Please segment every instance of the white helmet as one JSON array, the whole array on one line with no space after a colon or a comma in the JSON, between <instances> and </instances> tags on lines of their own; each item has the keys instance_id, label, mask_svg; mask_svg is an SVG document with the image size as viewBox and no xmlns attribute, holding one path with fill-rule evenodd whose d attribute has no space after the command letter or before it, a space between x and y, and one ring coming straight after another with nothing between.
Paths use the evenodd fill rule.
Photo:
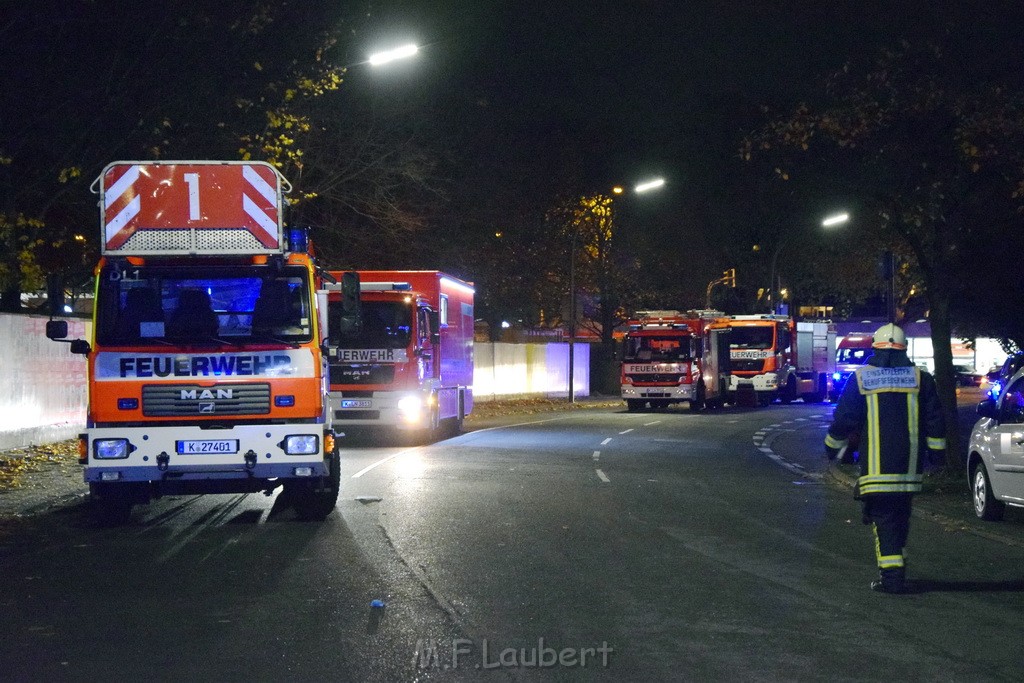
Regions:
<instances>
[{"instance_id":1,"label":"white helmet","mask_svg":"<svg viewBox=\"0 0 1024 683\"><path fill-rule=\"evenodd\" d=\"M906 335L902 329L894 324L890 323L881 327L874 333L872 347L878 349L892 349L905 350L907 347Z\"/></svg>"}]
</instances>

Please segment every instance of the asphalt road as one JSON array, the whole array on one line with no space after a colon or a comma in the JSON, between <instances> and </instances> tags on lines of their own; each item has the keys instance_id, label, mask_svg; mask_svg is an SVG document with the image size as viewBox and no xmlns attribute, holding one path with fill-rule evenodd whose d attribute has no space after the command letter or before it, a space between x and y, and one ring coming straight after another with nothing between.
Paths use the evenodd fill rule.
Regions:
<instances>
[{"instance_id":1,"label":"asphalt road","mask_svg":"<svg viewBox=\"0 0 1024 683\"><path fill-rule=\"evenodd\" d=\"M797 404L759 409L634 414L615 408L505 418L472 432L425 447L378 446L367 440L347 439L339 509L323 523L300 522L274 499L259 495L168 498L138 511L131 525L111 530L95 526L80 503L26 519L0 537L3 678L10 680L184 679L219 680L584 680L1019 680L1023 662L1021 615L1024 608L1024 520L1011 514L1004 524L981 527L923 503L912 527L910 570L917 593L905 596L879 596L866 588L875 571L871 538L848 491L824 484L821 442L831 407Z\"/></svg>"}]
</instances>

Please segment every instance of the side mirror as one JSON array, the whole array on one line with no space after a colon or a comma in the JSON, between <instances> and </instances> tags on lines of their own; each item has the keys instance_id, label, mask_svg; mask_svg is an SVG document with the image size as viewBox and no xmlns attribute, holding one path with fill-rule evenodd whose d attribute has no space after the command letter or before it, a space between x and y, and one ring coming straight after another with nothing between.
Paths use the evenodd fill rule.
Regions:
<instances>
[{"instance_id":1,"label":"side mirror","mask_svg":"<svg viewBox=\"0 0 1024 683\"><path fill-rule=\"evenodd\" d=\"M52 340L60 340L65 339L68 335L68 324L66 320L49 320L46 324L46 328L45 333L48 338Z\"/></svg>"},{"instance_id":2,"label":"side mirror","mask_svg":"<svg viewBox=\"0 0 1024 683\"><path fill-rule=\"evenodd\" d=\"M996 419L998 419L998 411L995 399L984 399L977 405L977 414L982 417Z\"/></svg>"},{"instance_id":3,"label":"side mirror","mask_svg":"<svg viewBox=\"0 0 1024 683\"><path fill-rule=\"evenodd\" d=\"M72 354L87 355L91 352L91 347L88 341L81 339L77 339L70 342L70 350Z\"/></svg>"}]
</instances>

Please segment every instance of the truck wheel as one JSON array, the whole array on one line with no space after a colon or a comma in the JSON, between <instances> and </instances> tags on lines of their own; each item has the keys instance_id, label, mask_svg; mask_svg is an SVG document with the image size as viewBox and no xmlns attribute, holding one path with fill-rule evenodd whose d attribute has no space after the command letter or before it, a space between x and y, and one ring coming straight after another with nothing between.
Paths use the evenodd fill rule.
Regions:
<instances>
[{"instance_id":1,"label":"truck wheel","mask_svg":"<svg viewBox=\"0 0 1024 683\"><path fill-rule=\"evenodd\" d=\"M102 526L120 526L126 524L130 519L133 502L127 491L123 491L116 487L108 484L94 483L90 485L90 493L94 513L97 520Z\"/></svg>"},{"instance_id":2,"label":"truck wheel","mask_svg":"<svg viewBox=\"0 0 1024 683\"><path fill-rule=\"evenodd\" d=\"M627 407L628 412L637 412L642 411L645 405L645 401L634 399L626 399Z\"/></svg>"},{"instance_id":3,"label":"truck wheel","mask_svg":"<svg viewBox=\"0 0 1024 683\"><path fill-rule=\"evenodd\" d=\"M797 387L796 378L790 374L785 387L780 393L779 397L782 404L791 404L797 397Z\"/></svg>"},{"instance_id":4,"label":"truck wheel","mask_svg":"<svg viewBox=\"0 0 1024 683\"><path fill-rule=\"evenodd\" d=\"M704 409L706 402L705 398L706 394L705 384L699 383L697 386L694 399L689 402L689 408L691 412L698 412Z\"/></svg>"},{"instance_id":5,"label":"truck wheel","mask_svg":"<svg viewBox=\"0 0 1024 683\"><path fill-rule=\"evenodd\" d=\"M805 403L820 403L825 401L827 392L827 379L824 375L820 375L818 378L816 390L812 393L806 394L802 396Z\"/></svg>"},{"instance_id":6,"label":"truck wheel","mask_svg":"<svg viewBox=\"0 0 1024 683\"><path fill-rule=\"evenodd\" d=\"M321 521L335 508L340 489L340 453L337 445L328 458L329 473L315 481L294 481L286 483L284 493L289 497L298 517L303 520L310 521Z\"/></svg>"}]
</instances>

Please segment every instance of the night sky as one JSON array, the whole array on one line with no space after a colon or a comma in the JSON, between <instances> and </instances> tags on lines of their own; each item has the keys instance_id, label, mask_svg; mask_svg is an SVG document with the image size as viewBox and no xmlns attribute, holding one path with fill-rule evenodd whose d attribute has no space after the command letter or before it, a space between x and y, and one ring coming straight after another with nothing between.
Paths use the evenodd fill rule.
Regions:
<instances>
[{"instance_id":1,"label":"night sky","mask_svg":"<svg viewBox=\"0 0 1024 683\"><path fill-rule=\"evenodd\" d=\"M678 183L699 174L709 155L732 154L719 144L763 104L786 108L809 95L822 76L852 58L864 56L903 37L939 36L952 24L964 36L965 60L990 59L993 45L1010 38L1021 28L1019 3L800 1L715 2L704 0L545 2L480 2L400 2L379 4L371 22L370 39L409 35L427 46L419 59L388 78L388 85L417 87L444 117L457 112L458 129L483 172L518 175L524 166L554 172L579 162L586 180L601 186L658 173Z\"/></svg>"}]
</instances>

